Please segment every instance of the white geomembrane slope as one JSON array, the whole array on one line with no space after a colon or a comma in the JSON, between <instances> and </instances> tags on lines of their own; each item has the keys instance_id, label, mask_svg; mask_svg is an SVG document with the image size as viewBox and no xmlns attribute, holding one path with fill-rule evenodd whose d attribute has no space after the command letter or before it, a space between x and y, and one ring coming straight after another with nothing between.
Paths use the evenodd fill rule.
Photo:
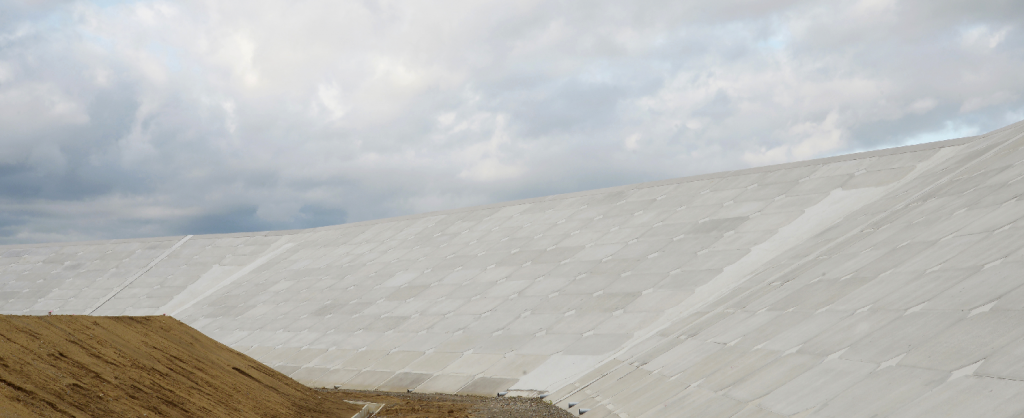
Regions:
<instances>
[{"instance_id":1,"label":"white geomembrane slope","mask_svg":"<svg viewBox=\"0 0 1024 418\"><path fill-rule=\"evenodd\" d=\"M309 385L419 392L546 394L560 406L590 409L586 417L1017 417L1024 412L1024 189L1024 126L1020 123L977 137L780 165L389 219L305 230L0 247L0 314L173 315L196 329Z\"/></svg>"}]
</instances>

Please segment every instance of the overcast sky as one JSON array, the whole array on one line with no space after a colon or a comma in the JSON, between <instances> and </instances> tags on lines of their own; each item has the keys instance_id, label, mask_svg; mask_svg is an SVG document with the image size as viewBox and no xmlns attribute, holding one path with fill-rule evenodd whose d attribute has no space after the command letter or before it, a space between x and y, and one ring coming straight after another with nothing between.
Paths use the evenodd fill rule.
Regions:
<instances>
[{"instance_id":1,"label":"overcast sky","mask_svg":"<svg viewBox=\"0 0 1024 418\"><path fill-rule=\"evenodd\" d=\"M252 0L62 2L39 0L0 0L0 243L68 241L315 227L757 166L979 134L1024 119L1024 1L919 0L809 1L783 0L530 1L314 0L287 3Z\"/></svg>"}]
</instances>

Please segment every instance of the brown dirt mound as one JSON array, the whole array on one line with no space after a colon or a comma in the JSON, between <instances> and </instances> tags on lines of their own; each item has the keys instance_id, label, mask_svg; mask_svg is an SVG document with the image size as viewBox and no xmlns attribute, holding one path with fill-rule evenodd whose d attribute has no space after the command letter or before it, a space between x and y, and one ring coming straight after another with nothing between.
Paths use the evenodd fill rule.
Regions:
<instances>
[{"instance_id":1,"label":"brown dirt mound","mask_svg":"<svg viewBox=\"0 0 1024 418\"><path fill-rule=\"evenodd\" d=\"M9 316L0 316L0 418L23 417L352 417L361 407L344 402L342 398L313 390L250 358L211 339L171 317Z\"/></svg>"}]
</instances>

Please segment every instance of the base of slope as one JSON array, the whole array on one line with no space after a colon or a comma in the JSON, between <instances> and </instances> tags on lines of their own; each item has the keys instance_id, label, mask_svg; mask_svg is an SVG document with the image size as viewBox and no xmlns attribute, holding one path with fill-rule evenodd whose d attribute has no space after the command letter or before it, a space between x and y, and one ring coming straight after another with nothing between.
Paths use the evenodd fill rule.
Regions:
<instances>
[{"instance_id":1,"label":"base of slope","mask_svg":"<svg viewBox=\"0 0 1024 418\"><path fill-rule=\"evenodd\" d=\"M516 397L489 397L465 395L409 393L403 393L338 389L319 389L325 393L339 396L346 399L385 405L373 418L553 418L569 418L573 415L540 398Z\"/></svg>"},{"instance_id":2,"label":"base of slope","mask_svg":"<svg viewBox=\"0 0 1024 418\"><path fill-rule=\"evenodd\" d=\"M568 418L570 414L539 399L319 389L309 388L249 357L215 341L171 317L16 316L0 315L0 418L53 417L333 417L357 417L372 405L372 416L380 418L502 418L525 417Z\"/></svg>"}]
</instances>

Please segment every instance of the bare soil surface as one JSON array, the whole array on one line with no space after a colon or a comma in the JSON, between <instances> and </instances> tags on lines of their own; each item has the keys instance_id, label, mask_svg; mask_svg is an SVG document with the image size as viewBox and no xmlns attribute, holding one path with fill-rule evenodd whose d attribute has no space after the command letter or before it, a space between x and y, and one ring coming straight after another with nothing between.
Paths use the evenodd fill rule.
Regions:
<instances>
[{"instance_id":1,"label":"bare soil surface","mask_svg":"<svg viewBox=\"0 0 1024 418\"><path fill-rule=\"evenodd\" d=\"M347 418L352 416L362 408L345 400L362 401L386 404L376 418L568 418L572 415L539 399L337 390L309 388L169 317L15 316L0 315L0 418L49 417L320 417Z\"/></svg>"},{"instance_id":2,"label":"bare soil surface","mask_svg":"<svg viewBox=\"0 0 1024 418\"><path fill-rule=\"evenodd\" d=\"M170 317L11 316L0 316L0 418L29 417L352 417L361 407L299 384L286 376L208 337Z\"/></svg>"},{"instance_id":3,"label":"bare soil surface","mask_svg":"<svg viewBox=\"0 0 1024 418\"><path fill-rule=\"evenodd\" d=\"M380 418L545 418L568 418L574 415L537 398L511 397L487 397L440 394L398 393L336 389L320 389L326 393L337 394L346 399L385 404L375 417Z\"/></svg>"}]
</instances>

